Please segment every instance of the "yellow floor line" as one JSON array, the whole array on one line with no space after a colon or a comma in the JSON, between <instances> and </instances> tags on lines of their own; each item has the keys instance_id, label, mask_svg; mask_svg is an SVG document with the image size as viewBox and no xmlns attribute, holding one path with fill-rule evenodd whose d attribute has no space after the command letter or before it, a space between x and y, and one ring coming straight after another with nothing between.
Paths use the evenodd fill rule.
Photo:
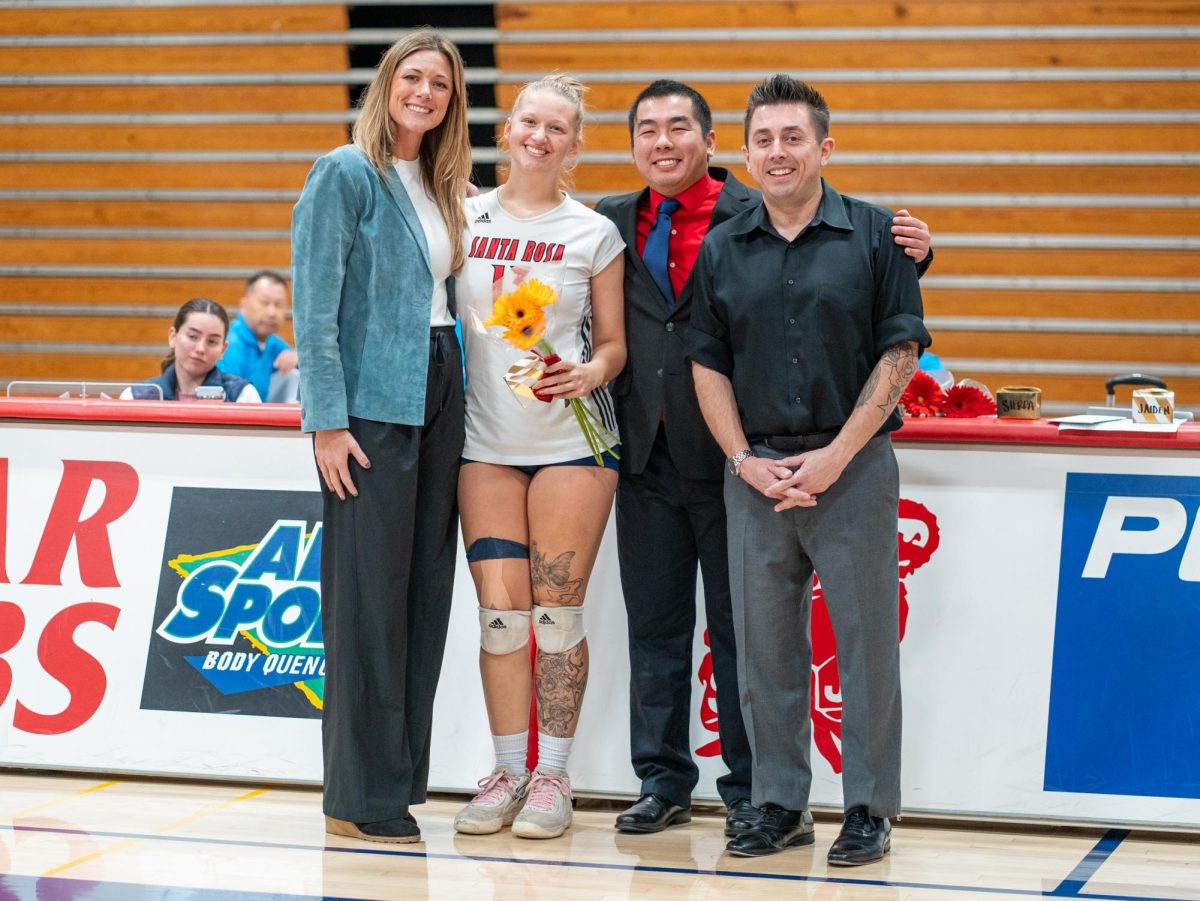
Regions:
<instances>
[{"instance_id":1,"label":"yellow floor line","mask_svg":"<svg viewBox=\"0 0 1200 901\"><path fill-rule=\"evenodd\" d=\"M166 824L153 830L153 834L164 834L178 827L195 821L218 812L240 802L254 798L267 792L269 788L258 788L228 800L216 803L193 814ZM99 857L128 847L137 843L141 839L126 839L119 842L63 864L44 872L42 876L53 876L67 870L89 862Z\"/></svg>"},{"instance_id":2,"label":"yellow floor line","mask_svg":"<svg viewBox=\"0 0 1200 901\"><path fill-rule=\"evenodd\" d=\"M136 843L138 839L126 839L117 843L101 849L44 872L43 876L53 876L67 869L81 865L111 852L132 846Z\"/></svg>"},{"instance_id":3,"label":"yellow floor line","mask_svg":"<svg viewBox=\"0 0 1200 901\"><path fill-rule=\"evenodd\" d=\"M0 817L0 822L7 822L45 808L65 802L73 798L120 784L116 779L97 784L75 792L19 810L13 813Z\"/></svg>"},{"instance_id":4,"label":"yellow floor line","mask_svg":"<svg viewBox=\"0 0 1200 901\"><path fill-rule=\"evenodd\" d=\"M258 788L231 799L217 803L196 813L167 824L154 830L154 834L162 834L178 827L210 815L240 802L254 798L267 792L269 788Z\"/></svg>"}]
</instances>

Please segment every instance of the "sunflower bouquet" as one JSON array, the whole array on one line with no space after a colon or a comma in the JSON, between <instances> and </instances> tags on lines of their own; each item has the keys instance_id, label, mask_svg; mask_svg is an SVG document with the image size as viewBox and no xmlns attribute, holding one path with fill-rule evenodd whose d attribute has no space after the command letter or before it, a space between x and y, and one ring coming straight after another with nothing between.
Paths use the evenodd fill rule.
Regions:
<instances>
[{"instance_id":1,"label":"sunflower bouquet","mask_svg":"<svg viewBox=\"0 0 1200 901\"><path fill-rule=\"evenodd\" d=\"M481 331L489 327L503 329L501 339L512 347L532 354L511 365L503 378L524 406L531 399L552 403L555 396L539 393L535 385L545 374L546 369L562 360L544 336L547 324L545 308L558 302L558 293L545 282L531 276L522 280L511 292L500 294L495 300L490 316L478 323ZM565 401L570 408L598 465L603 465L603 454L607 452L619 459L616 448L620 440L607 429L582 398L570 398Z\"/></svg>"}]
</instances>

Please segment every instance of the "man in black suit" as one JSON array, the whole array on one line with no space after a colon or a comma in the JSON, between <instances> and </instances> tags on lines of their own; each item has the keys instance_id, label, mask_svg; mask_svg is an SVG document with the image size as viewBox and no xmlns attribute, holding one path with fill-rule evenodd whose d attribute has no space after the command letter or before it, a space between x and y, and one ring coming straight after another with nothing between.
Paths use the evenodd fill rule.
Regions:
<instances>
[{"instance_id":1,"label":"man in black suit","mask_svg":"<svg viewBox=\"0 0 1200 901\"><path fill-rule=\"evenodd\" d=\"M691 314L691 270L708 229L761 202L759 193L739 183L726 169L707 166L716 146L710 108L700 93L680 82L660 79L643 90L632 104L628 118L633 159L648 188L602 200L595 208L616 224L626 244L625 299L628 363L614 384L622 448L622 470L616 498L618 552L629 630L632 763L641 783L641 799L616 818L619 831L645 834L689 821L691 794L699 775L691 753L689 729L697 565L702 575L713 671L718 691L718 726L722 758L729 771L716 782L728 810L725 834L736 835L751 827L758 817L750 802L751 752L740 708L730 594L722 481L724 456L702 419L683 342ZM896 241L918 260L927 256L930 242L927 227L901 210L895 222Z\"/></svg>"}]
</instances>

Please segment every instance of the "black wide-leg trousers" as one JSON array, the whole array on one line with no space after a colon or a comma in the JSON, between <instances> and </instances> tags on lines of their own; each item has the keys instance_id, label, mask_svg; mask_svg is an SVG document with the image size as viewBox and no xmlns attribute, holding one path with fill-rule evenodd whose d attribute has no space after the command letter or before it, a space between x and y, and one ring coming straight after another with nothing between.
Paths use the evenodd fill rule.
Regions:
<instances>
[{"instance_id":1,"label":"black wide-leg trousers","mask_svg":"<svg viewBox=\"0 0 1200 901\"><path fill-rule=\"evenodd\" d=\"M359 494L342 501L323 484L324 510L321 574L326 673L323 716L324 814L360 824L403 816L410 805L425 801L429 762L433 705L447 635L457 551L457 478L464 438L464 406L461 351L451 329L431 333L425 419L420 427L350 418L349 429L372 464L367 471L350 459L351 475Z\"/></svg>"}]
</instances>

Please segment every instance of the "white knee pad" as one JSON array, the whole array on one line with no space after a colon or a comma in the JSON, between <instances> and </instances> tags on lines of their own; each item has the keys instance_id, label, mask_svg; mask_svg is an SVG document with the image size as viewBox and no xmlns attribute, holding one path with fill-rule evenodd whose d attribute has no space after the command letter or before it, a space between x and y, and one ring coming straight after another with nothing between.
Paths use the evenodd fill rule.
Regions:
<instances>
[{"instance_id":1,"label":"white knee pad","mask_svg":"<svg viewBox=\"0 0 1200 901\"><path fill-rule=\"evenodd\" d=\"M516 651L528 645L529 633L530 611L514 610L498 610L480 606L478 611L481 630L481 648L488 654L505 655Z\"/></svg>"},{"instance_id":2,"label":"white knee pad","mask_svg":"<svg viewBox=\"0 0 1200 901\"><path fill-rule=\"evenodd\" d=\"M585 638L582 606L550 607L533 605L533 627L536 640L539 649L548 653L563 653L579 643Z\"/></svg>"}]
</instances>

